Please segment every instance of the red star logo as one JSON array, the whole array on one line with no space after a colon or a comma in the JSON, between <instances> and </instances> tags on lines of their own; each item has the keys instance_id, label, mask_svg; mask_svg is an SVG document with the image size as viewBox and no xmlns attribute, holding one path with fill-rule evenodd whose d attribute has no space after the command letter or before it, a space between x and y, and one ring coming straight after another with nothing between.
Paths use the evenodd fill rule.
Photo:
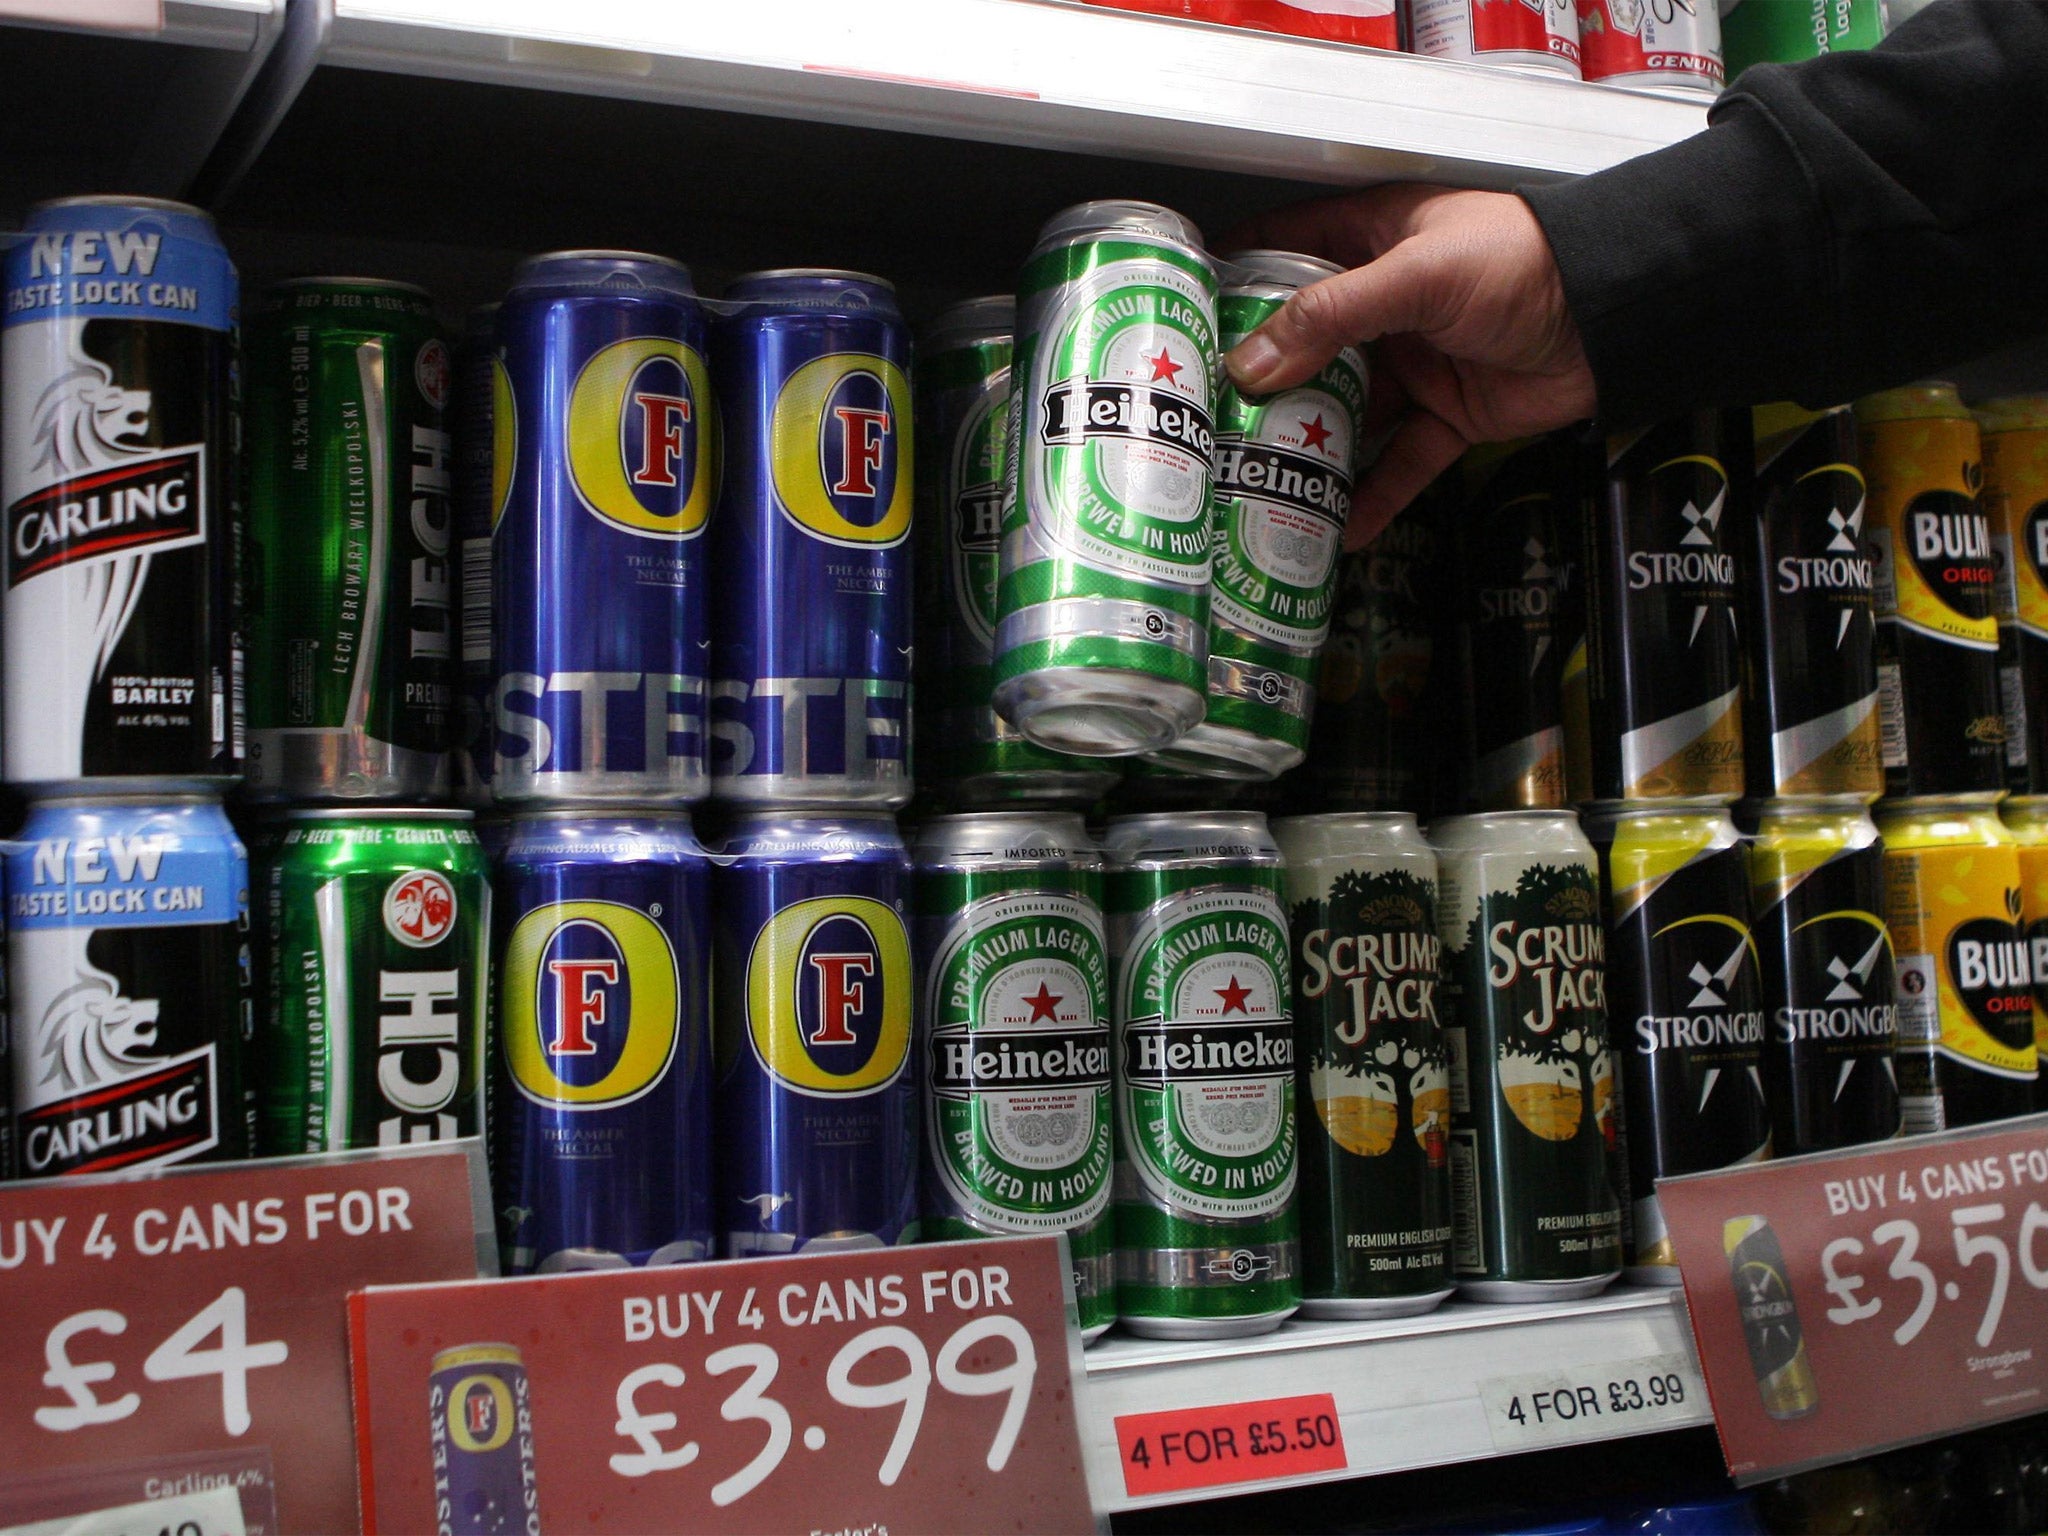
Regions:
<instances>
[{"instance_id":1,"label":"red star logo","mask_svg":"<svg viewBox=\"0 0 2048 1536\"><path fill-rule=\"evenodd\" d=\"M1151 381L1156 382L1162 380L1177 382L1177 375L1185 366L1171 357L1169 349L1163 344L1161 351L1156 357L1148 357L1144 359L1152 368Z\"/></svg>"},{"instance_id":2,"label":"red star logo","mask_svg":"<svg viewBox=\"0 0 2048 1536\"><path fill-rule=\"evenodd\" d=\"M1237 1012L1242 1013L1248 1012L1246 1004L1251 994L1250 989L1242 985L1233 974L1226 988L1214 989L1217 996L1223 1001L1223 1013Z\"/></svg>"},{"instance_id":3,"label":"red star logo","mask_svg":"<svg viewBox=\"0 0 2048 1536\"><path fill-rule=\"evenodd\" d=\"M1304 446L1320 450L1324 449L1332 434L1331 429L1325 424L1320 413L1311 421L1300 422Z\"/></svg>"},{"instance_id":4,"label":"red star logo","mask_svg":"<svg viewBox=\"0 0 2048 1536\"><path fill-rule=\"evenodd\" d=\"M1056 1007L1063 999L1063 995L1051 994L1046 983L1042 982L1036 994L1023 996L1022 1001L1031 1006L1031 1018L1026 1022L1057 1021Z\"/></svg>"}]
</instances>

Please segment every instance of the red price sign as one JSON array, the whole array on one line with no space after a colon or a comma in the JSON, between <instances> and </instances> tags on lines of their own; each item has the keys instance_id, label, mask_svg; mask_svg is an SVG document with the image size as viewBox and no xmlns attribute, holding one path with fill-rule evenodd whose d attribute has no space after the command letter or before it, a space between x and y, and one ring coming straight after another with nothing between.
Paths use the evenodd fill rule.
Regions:
<instances>
[{"instance_id":1,"label":"red price sign","mask_svg":"<svg viewBox=\"0 0 2048 1536\"><path fill-rule=\"evenodd\" d=\"M1745 1482L2048 1408L2048 1116L1661 1182L1657 1190L1677 1245L1698 1343L1730 1472Z\"/></svg>"},{"instance_id":2,"label":"red price sign","mask_svg":"<svg viewBox=\"0 0 2048 1536\"><path fill-rule=\"evenodd\" d=\"M1118 1417L1115 1424L1126 1492L1134 1497L1343 1469L1347 1461L1333 1395L1326 1393Z\"/></svg>"}]
</instances>

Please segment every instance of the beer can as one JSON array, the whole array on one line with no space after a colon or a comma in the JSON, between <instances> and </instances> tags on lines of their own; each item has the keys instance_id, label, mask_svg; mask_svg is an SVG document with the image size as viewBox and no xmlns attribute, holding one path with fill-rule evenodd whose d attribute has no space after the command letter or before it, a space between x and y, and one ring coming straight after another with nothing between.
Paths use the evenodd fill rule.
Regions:
<instances>
[{"instance_id":1,"label":"beer can","mask_svg":"<svg viewBox=\"0 0 2048 1536\"><path fill-rule=\"evenodd\" d=\"M1011 811L933 817L917 838L916 917L925 1059L924 1238L940 1241L1010 1233L1066 1233L1083 1339L1099 1336L1116 1317L1115 1236L1110 1206L1113 1151L1108 965L1102 906L1102 863L1078 815Z\"/></svg>"},{"instance_id":2,"label":"beer can","mask_svg":"<svg viewBox=\"0 0 2048 1536\"><path fill-rule=\"evenodd\" d=\"M36 802L5 853L6 937L14 1030L11 1093L21 1175L28 1177L135 1169L247 1157L252 1129L244 1054L253 1029L246 853L217 801L198 795L60 797Z\"/></svg>"},{"instance_id":3,"label":"beer can","mask_svg":"<svg viewBox=\"0 0 2048 1536\"><path fill-rule=\"evenodd\" d=\"M1898 1069L1903 1129L1912 1135L2025 1114L2032 1108L2038 1072L2033 1015L2032 971L2024 929L2018 846L1997 816L1994 793L1880 802L1876 820L1884 842L1885 914L1895 953L1899 1042Z\"/></svg>"},{"instance_id":4,"label":"beer can","mask_svg":"<svg viewBox=\"0 0 2048 1536\"><path fill-rule=\"evenodd\" d=\"M140 198L79 197L38 204L3 259L6 315L0 330L0 499L7 513L6 580L0 610L5 646L5 778L13 784L53 787L217 789L240 777L244 745L238 578L237 386L234 359L238 279L208 215L183 204Z\"/></svg>"},{"instance_id":5,"label":"beer can","mask_svg":"<svg viewBox=\"0 0 2048 1536\"><path fill-rule=\"evenodd\" d=\"M1131 755L1169 745L1202 720L1206 707L1216 377L1218 373L1217 275L1194 225L1174 212L1148 203L1101 200L1071 207L1046 222L1021 274L997 601L995 708L1041 747L1093 755Z\"/></svg>"},{"instance_id":6,"label":"beer can","mask_svg":"<svg viewBox=\"0 0 2048 1536\"><path fill-rule=\"evenodd\" d=\"M530 1384L520 1351L510 1344L479 1343L438 1350L431 1360L429 1391L430 1428L437 1528L449 1536L540 1536Z\"/></svg>"},{"instance_id":7,"label":"beer can","mask_svg":"<svg viewBox=\"0 0 2048 1536\"><path fill-rule=\"evenodd\" d=\"M249 794L264 799L428 801L446 792L458 664L459 551L454 547L452 442L444 423L451 364L426 292L410 284L363 278L308 278L269 290L246 334L245 353L250 384L248 478Z\"/></svg>"},{"instance_id":8,"label":"beer can","mask_svg":"<svg viewBox=\"0 0 2048 1536\"><path fill-rule=\"evenodd\" d=\"M1668 5L1646 4L1641 0L1575 0L1583 79L1696 101L1717 94L1726 83L1719 12L1715 4Z\"/></svg>"},{"instance_id":9,"label":"beer can","mask_svg":"<svg viewBox=\"0 0 2048 1536\"><path fill-rule=\"evenodd\" d=\"M687 802L706 791L702 718L707 666L707 578L700 546L717 484L716 420L705 359L705 320L686 268L665 258L614 251L561 251L521 263L495 321L503 385L493 389L494 795L507 802Z\"/></svg>"},{"instance_id":10,"label":"beer can","mask_svg":"<svg viewBox=\"0 0 2048 1536\"><path fill-rule=\"evenodd\" d=\"M2006 727L2001 693L1994 595L1996 564L1989 524L1977 499L1982 479L1979 428L1950 385L1935 381L1870 396L1856 402L1860 462L1868 486L1870 530L1877 554L1874 589L1879 628L1880 709L1887 795L1915 797L1996 791L2004 785Z\"/></svg>"},{"instance_id":11,"label":"beer can","mask_svg":"<svg viewBox=\"0 0 2048 1536\"><path fill-rule=\"evenodd\" d=\"M1500 4L1490 0L1409 0L1409 51L1422 55L1582 79L1580 31L1574 0L1541 0L1537 3Z\"/></svg>"},{"instance_id":12,"label":"beer can","mask_svg":"<svg viewBox=\"0 0 2048 1536\"><path fill-rule=\"evenodd\" d=\"M1461 1291L1480 1302L1567 1299L1594 1294L1610 1283L1622 1267L1621 1213L1608 1164L1617 1132L1618 1087L1608 1041L1605 990L1606 948L1595 854L1575 815L1567 811L1520 810L1443 818L1429 829L1439 861L1438 927L1443 946L1441 1006L1450 1056L1453 1270Z\"/></svg>"},{"instance_id":13,"label":"beer can","mask_svg":"<svg viewBox=\"0 0 2048 1536\"><path fill-rule=\"evenodd\" d=\"M453 446L453 500L459 609L459 666L451 767L452 790L457 803L481 810L491 805L492 745L492 533L500 503L495 492L510 490L510 461L499 471L492 423L498 399L509 399L510 383L496 352L496 302L471 309L454 352L448 424ZM504 445L508 453L514 445L509 436Z\"/></svg>"},{"instance_id":14,"label":"beer can","mask_svg":"<svg viewBox=\"0 0 2048 1536\"><path fill-rule=\"evenodd\" d=\"M2001 807L2002 817L2017 846L2021 878L2021 918L2028 947L2034 1003L2033 1015L2037 1062L2048 1062L2048 797L2017 797L2006 800ZM2035 1109L2048 1111L2048 1071L2036 1078Z\"/></svg>"},{"instance_id":15,"label":"beer can","mask_svg":"<svg viewBox=\"0 0 2048 1536\"><path fill-rule=\"evenodd\" d=\"M1273 395L1247 398L1224 376L1218 401L1207 703L1205 718L1154 758L1177 769L1229 779L1270 780L1304 759L1313 715L1317 664L1330 630L1336 572L1349 511L1356 438L1366 401L1367 369L1362 351L1345 346L1311 380ZM1219 303L1220 348L1226 352L1281 309L1291 294L1344 270L1332 262L1286 251L1254 250L1234 254Z\"/></svg>"},{"instance_id":16,"label":"beer can","mask_svg":"<svg viewBox=\"0 0 2048 1536\"><path fill-rule=\"evenodd\" d=\"M1748 863L1729 812L1718 804L1664 804L1652 807L1600 806L1588 810L1584 824L1603 869L1607 928L1606 992L1626 1111L1629 1197L1627 1276L1636 1283L1678 1285L1677 1257L1655 1190L1657 1179L1763 1160L1771 1154L1771 1131L1762 1067L1765 1028L1760 951L1750 925Z\"/></svg>"},{"instance_id":17,"label":"beer can","mask_svg":"<svg viewBox=\"0 0 2048 1536\"><path fill-rule=\"evenodd\" d=\"M1089 804L1117 782L1114 764L1049 751L1033 744L993 707L993 649L1015 312L1014 300L1003 296L967 301L942 313L922 339L918 371L918 608L919 612L917 750L925 774L950 803L969 808L1024 803Z\"/></svg>"},{"instance_id":18,"label":"beer can","mask_svg":"<svg viewBox=\"0 0 2048 1536\"><path fill-rule=\"evenodd\" d=\"M708 909L709 866L685 813L634 810L592 816L576 810L517 816L495 868L497 1032L492 1134L503 1267L521 1273L680 1263L712 1257Z\"/></svg>"},{"instance_id":19,"label":"beer can","mask_svg":"<svg viewBox=\"0 0 2048 1536\"><path fill-rule=\"evenodd\" d=\"M401 808L370 810L330 808L293 811L265 864L266 1015L257 1050L258 1152L281 1155L433 1142L480 1134L483 1128L491 907L488 871L468 811Z\"/></svg>"},{"instance_id":20,"label":"beer can","mask_svg":"<svg viewBox=\"0 0 2048 1536\"><path fill-rule=\"evenodd\" d=\"M1730 1266L1734 1293L1764 1411L1777 1420L1805 1418L1819 1407L1817 1385L1806 1352L1788 1267L1775 1232L1765 1217L1752 1215L1729 1218L1724 1223L1724 1249Z\"/></svg>"},{"instance_id":21,"label":"beer can","mask_svg":"<svg viewBox=\"0 0 2048 1536\"><path fill-rule=\"evenodd\" d=\"M19 1176L18 1152L14 1123L13 1045L6 971L7 938L4 860L0 860L0 1183Z\"/></svg>"},{"instance_id":22,"label":"beer can","mask_svg":"<svg viewBox=\"0 0 2048 1536\"><path fill-rule=\"evenodd\" d=\"M1559 655L1559 714L1563 739L1565 800L1571 804L1584 804L1595 798L1590 693L1591 640L1588 627L1592 617L1587 591L1594 564L1593 539L1597 506L1605 490L1605 438L1595 425L1589 424L1554 435L1555 450L1563 459L1558 492L1557 537L1553 571L1555 598L1552 630Z\"/></svg>"},{"instance_id":23,"label":"beer can","mask_svg":"<svg viewBox=\"0 0 2048 1536\"><path fill-rule=\"evenodd\" d=\"M1410 813L1315 814L1276 820L1271 827L1285 863L1291 934L1298 1105L1303 1314L1313 1317L1389 1317L1427 1312L1451 1294L1449 1053L1436 1006L1440 956L1436 918L1437 860Z\"/></svg>"},{"instance_id":24,"label":"beer can","mask_svg":"<svg viewBox=\"0 0 2048 1536\"><path fill-rule=\"evenodd\" d=\"M920 1085L913 1060L913 970L905 915L910 863L893 821L885 815L748 812L736 817L713 856L714 1036L716 1049L714 1226L725 1258L891 1246L917 1239Z\"/></svg>"},{"instance_id":25,"label":"beer can","mask_svg":"<svg viewBox=\"0 0 2048 1536\"><path fill-rule=\"evenodd\" d=\"M1775 1156L1790 1156L1887 1139L1900 1133L1900 1103L1895 1058L1899 1029L1892 941L1885 919L1883 848L1859 797L1831 802L1766 802L1757 807L1749 855L1753 923L1761 964L1766 1025L1763 1064Z\"/></svg>"},{"instance_id":26,"label":"beer can","mask_svg":"<svg viewBox=\"0 0 2048 1536\"><path fill-rule=\"evenodd\" d=\"M1982 444L1983 485L1982 500L1999 569L2000 685L2008 732L2005 759L2007 788L2019 795L2048 791L2048 396L2035 395L1990 400L1976 412Z\"/></svg>"},{"instance_id":27,"label":"beer can","mask_svg":"<svg viewBox=\"0 0 2048 1536\"><path fill-rule=\"evenodd\" d=\"M1749 0L1725 0L1720 19L1728 79L1733 79L1752 64L1762 62L1792 62L1836 52L1865 50L1875 46L1886 33L1886 0Z\"/></svg>"}]
</instances>

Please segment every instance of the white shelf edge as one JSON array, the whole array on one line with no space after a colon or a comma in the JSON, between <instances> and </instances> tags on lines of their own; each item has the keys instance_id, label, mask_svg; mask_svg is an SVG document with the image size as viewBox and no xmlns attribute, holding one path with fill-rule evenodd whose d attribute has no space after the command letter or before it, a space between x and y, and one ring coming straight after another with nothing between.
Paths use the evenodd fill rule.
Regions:
<instances>
[{"instance_id":1,"label":"white shelf edge","mask_svg":"<svg viewBox=\"0 0 2048 1536\"><path fill-rule=\"evenodd\" d=\"M163 27L157 31L136 31L72 24L53 20L0 17L0 25L66 33L84 37L146 42L159 42L240 52L251 52L281 22L284 0L163 0Z\"/></svg>"}]
</instances>

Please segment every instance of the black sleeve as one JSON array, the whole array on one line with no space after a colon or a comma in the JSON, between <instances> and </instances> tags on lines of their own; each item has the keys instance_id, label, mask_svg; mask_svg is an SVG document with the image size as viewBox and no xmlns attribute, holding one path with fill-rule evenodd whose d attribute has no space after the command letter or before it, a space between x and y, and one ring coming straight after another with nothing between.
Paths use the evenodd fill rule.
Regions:
<instances>
[{"instance_id":1,"label":"black sleeve","mask_svg":"<svg viewBox=\"0 0 2048 1536\"><path fill-rule=\"evenodd\" d=\"M1614 427L1638 426L1691 409L1789 398L1819 408L1942 370L2048 329L2048 0L1937 0L1871 51L1748 69L1713 106L1707 131L1681 143L1576 181L1521 189L1548 235L1597 385L1603 418Z\"/></svg>"}]
</instances>

